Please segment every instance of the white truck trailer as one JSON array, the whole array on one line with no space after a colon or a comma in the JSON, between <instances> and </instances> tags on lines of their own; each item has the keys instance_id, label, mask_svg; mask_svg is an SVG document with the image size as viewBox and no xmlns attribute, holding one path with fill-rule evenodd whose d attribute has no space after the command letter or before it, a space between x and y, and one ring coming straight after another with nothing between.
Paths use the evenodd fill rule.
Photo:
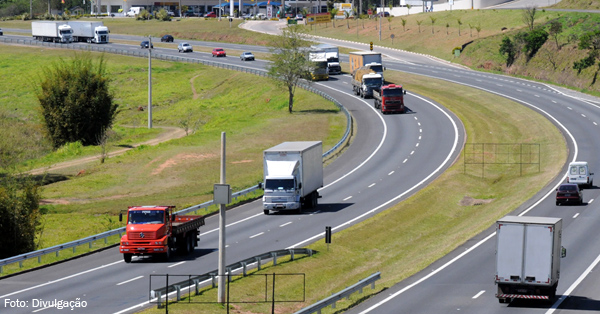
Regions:
<instances>
[{"instance_id":1,"label":"white truck trailer","mask_svg":"<svg viewBox=\"0 0 600 314\"><path fill-rule=\"evenodd\" d=\"M322 141L306 141L304 142L285 142L265 150L263 155L264 175L263 185L264 189L263 204L264 214L268 215L271 211L290 210L301 212L303 208L313 208L317 206L319 195L317 190L323 186L323 180Z\"/></svg>"},{"instance_id":2,"label":"white truck trailer","mask_svg":"<svg viewBox=\"0 0 600 314\"><path fill-rule=\"evenodd\" d=\"M328 44L319 44L311 46L311 49L320 50L325 52L326 57L328 66L329 74L341 74L341 67L339 57L339 47Z\"/></svg>"},{"instance_id":3,"label":"white truck trailer","mask_svg":"<svg viewBox=\"0 0 600 314\"><path fill-rule=\"evenodd\" d=\"M71 27L66 22L60 21L33 21L31 25L32 25L32 34L33 38L40 41L60 43L71 43L73 40L72 34L73 32Z\"/></svg>"},{"instance_id":4,"label":"white truck trailer","mask_svg":"<svg viewBox=\"0 0 600 314\"><path fill-rule=\"evenodd\" d=\"M67 21L66 23L72 28L73 32L73 40L76 42L101 43L109 43L109 29L103 25L103 22L81 21Z\"/></svg>"},{"instance_id":5,"label":"white truck trailer","mask_svg":"<svg viewBox=\"0 0 600 314\"><path fill-rule=\"evenodd\" d=\"M497 297L500 303L508 303L515 298L526 299L551 300L555 298L560 272L560 258L566 256L566 250L561 246L562 222L561 218L506 216L496 222L496 267L495 282L497 286Z\"/></svg>"}]
</instances>

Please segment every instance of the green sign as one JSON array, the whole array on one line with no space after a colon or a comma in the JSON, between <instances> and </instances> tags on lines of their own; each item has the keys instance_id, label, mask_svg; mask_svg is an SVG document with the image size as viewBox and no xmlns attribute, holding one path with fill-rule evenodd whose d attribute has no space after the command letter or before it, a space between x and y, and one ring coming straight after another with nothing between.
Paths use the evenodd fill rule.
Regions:
<instances>
[{"instance_id":1,"label":"green sign","mask_svg":"<svg viewBox=\"0 0 600 314\"><path fill-rule=\"evenodd\" d=\"M289 22L286 24L290 25L293 24L297 24L297 20L295 19L291 19L289 17L287 21Z\"/></svg>"}]
</instances>

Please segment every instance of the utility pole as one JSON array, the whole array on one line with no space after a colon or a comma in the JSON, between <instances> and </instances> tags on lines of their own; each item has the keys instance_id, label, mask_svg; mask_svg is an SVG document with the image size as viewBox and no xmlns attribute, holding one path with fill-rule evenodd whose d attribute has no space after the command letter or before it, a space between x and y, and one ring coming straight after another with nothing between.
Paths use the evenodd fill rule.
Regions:
<instances>
[{"instance_id":1,"label":"utility pole","mask_svg":"<svg viewBox=\"0 0 600 314\"><path fill-rule=\"evenodd\" d=\"M218 302L222 304L226 302L226 294L225 287L226 289L225 248L225 235L226 219L225 221L226 204L220 204L219 217L219 252L218 279ZM222 131L221 138L221 161L220 184L225 184L226 170L225 166L226 140L226 133Z\"/></svg>"},{"instance_id":2,"label":"utility pole","mask_svg":"<svg viewBox=\"0 0 600 314\"><path fill-rule=\"evenodd\" d=\"M147 36L149 37L148 56L148 128L151 129L152 127L152 86L151 65L151 57L152 45L151 36Z\"/></svg>"},{"instance_id":3,"label":"utility pole","mask_svg":"<svg viewBox=\"0 0 600 314\"><path fill-rule=\"evenodd\" d=\"M384 0L381 0L381 12L379 14L379 39L381 42L381 20L384 14L383 15L384 7Z\"/></svg>"}]
</instances>

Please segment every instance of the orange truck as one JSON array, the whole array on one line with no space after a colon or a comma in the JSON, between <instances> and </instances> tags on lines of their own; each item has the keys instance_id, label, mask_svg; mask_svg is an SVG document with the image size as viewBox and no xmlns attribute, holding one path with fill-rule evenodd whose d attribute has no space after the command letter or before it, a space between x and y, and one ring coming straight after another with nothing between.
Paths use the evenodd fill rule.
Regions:
<instances>
[{"instance_id":1,"label":"orange truck","mask_svg":"<svg viewBox=\"0 0 600 314\"><path fill-rule=\"evenodd\" d=\"M161 257L165 261L169 260L173 250L179 253L190 254L198 244L200 232L199 228L205 224L204 216L178 215L174 213L175 206L130 206L127 212L127 219L126 234L122 236L120 244L120 253L123 253L124 261L129 264L134 256L152 255ZM122 215L121 213L118 220L122 221Z\"/></svg>"},{"instance_id":2,"label":"orange truck","mask_svg":"<svg viewBox=\"0 0 600 314\"><path fill-rule=\"evenodd\" d=\"M374 107L377 109L381 109L382 114L391 113L405 113L405 108L403 98L407 91L403 90L402 85L393 84L384 85L379 89L373 89Z\"/></svg>"}]
</instances>

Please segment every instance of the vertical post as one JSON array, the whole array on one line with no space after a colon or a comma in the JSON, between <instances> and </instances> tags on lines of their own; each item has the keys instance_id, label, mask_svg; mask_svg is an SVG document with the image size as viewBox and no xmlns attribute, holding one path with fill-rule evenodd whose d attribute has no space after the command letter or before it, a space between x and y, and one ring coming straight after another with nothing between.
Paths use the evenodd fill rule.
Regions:
<instances>
[{"instance_id":1,"label":"vertical post","mask_svg":"<svg viewBox=\"0 0 600 314\"><path fill-rule=\"evenodd\" d=\"M219 254L218 277L218 303L225 303L225 261L225 228L226 224L225 215L226 204L220 204L219 217ZM222 131L221 138L221 163L220 180L220 184L225 184L226 178L225 160L226 150L225 151L226 143L226 133Z\"/></svg>"},{"instance_id":2,"label":"vertical post","mask_svg":"<svg viewBox=\"0 0 600 314\"><path fill-rule=\"evenodd\" d=\"M272 314L275 314L274 307L275 309L275 283L276 277L275 273L273 273L273 277L272 294Z\"/></svg>"},{"instance_id":3,"label":"vertical post","mask_svg":"<svg viewBox=\"0 0 600 314\"><path fill-rule=\"evenodd\" d=\"M384 7L383 8L384 4L384 0L381 0L381 11L382 9L380 16L378 17L379 19L379 39L381 42L381 20L383 15Z\"/></svg>"},{"instance_id":4,"label":"vertical post","mask_svg":"<svg viewBox=\"0 0 600 314\"><path fill-rule=\"evenodd\" d=\"M152 45L151 36L147 36L149 37L148 56L148 128L151 129L152 127L152 86L151 65L151 57Z\"/></svg>"}]
</instances>

